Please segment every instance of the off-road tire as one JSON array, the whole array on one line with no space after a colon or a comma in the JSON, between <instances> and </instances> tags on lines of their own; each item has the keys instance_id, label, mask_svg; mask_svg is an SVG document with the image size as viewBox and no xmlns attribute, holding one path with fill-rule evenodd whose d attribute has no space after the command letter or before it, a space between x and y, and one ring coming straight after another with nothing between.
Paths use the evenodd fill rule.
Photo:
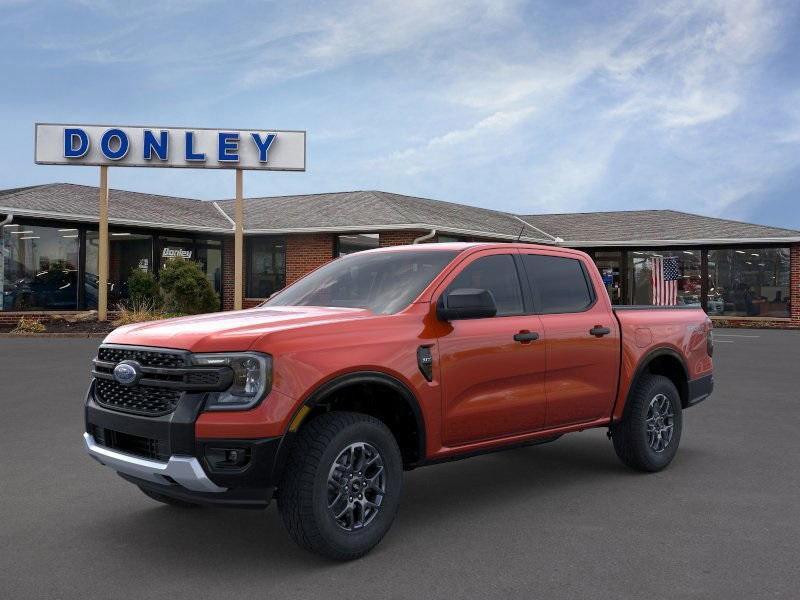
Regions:
<instances>
[{"instance_id":1,"label":"off-road tire","mask_svg":"<svg viewBox=\"0 0 800 600\"><path fill-rule=\"evenodd\" d=\"M138 488L148 497L158 502L177 508L199 508L200 505L190 502L177 499L155 492L143 487Z\"/></svg>"},{"instance_id":2,"label":"off-road tire","mask_svg":"<svg viewBox=\"0 0 800 600\"><path fill-rule=\"evenodd\" d=\"M648 472L657 472L669 465L677 452L682 430L682 418L680 394L670 379L660 375L645 375L640 378L635 388L630 394L623 419L612 427L611 431L614 448L619 459L628 466L636 470ZM666 447L659 452L654 449L648 439L648 430L647 415L652 402L662 396L666 397L672 411L672 432L670 440Z\"/></svg>"},{"instance_id":3,"label":"off-road tire","mask_svg":"<svg viewBox=\"0 0 800 600\"><path fill-rule=\"evenodd\" d=\"M368 415L352 412L338 411L320 415L304 425L296 435L278 488L277 503L285 526L293 540L304 549L336 560L351 560L361 557L378 544L390 528L398 509L402 483L402 459L395 437L382 422ZM379 453L385 472L385 489L379 509L372 520L359 529L347 530L340 526L329 509L329 475L335 462L348 447L361 443L368 444Z\"/></svg>"}]
</instances>

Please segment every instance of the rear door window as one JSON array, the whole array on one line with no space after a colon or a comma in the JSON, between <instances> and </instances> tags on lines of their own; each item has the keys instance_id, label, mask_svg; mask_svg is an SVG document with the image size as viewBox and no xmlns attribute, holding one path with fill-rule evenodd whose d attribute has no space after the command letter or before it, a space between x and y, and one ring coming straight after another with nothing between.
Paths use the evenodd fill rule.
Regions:
<instances>
[{"instance_id":1,"label":"rear door window","mask_svg":"<svg viewBox=\"0 0 800 600\"><path fill-rule=\"evenodd\" d=\"M448 287L447 291L464 288L487 289L493 296L498 309L496 316L503 316L518 315L523 313L523 300L521 287L513 257L508 254L497 254L479 258L466 267L453 281Z\"/></svg>"},{"instance_id":2,"label":"rear door window","mask_svg":"<svg viewBox=\"0 0 800 600\"><path fill-rule=\"evenodd\" d=\"M581 262L576 259L548 255L524 254L522 258L524 267L535 296L538 300L538 309L542 314L557 313L584 312L594 303L594 295L586 274Z\"/></svg>"}]
</instances>

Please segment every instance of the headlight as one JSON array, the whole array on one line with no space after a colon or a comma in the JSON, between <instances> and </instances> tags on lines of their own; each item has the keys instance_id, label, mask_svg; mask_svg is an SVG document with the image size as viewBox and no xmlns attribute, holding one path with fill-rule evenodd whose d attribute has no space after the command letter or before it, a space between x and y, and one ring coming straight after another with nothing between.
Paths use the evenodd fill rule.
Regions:
<instances>
[{"instance_id":1,"label":"headlight","mask_svg":"<svg viewBox=\"0 0 800 600\"><path fill-rule=\"evenodd\" d=\"M229 366L233 371L233 382L226 391L209 393L205 409L212 410L241 410L250 408L257 404L270 390L272 381L272 360L269 355L254 353L223 353L219 354L194 354L192 360L195 365L210 366Z\"/></svg>"}]
</instances>

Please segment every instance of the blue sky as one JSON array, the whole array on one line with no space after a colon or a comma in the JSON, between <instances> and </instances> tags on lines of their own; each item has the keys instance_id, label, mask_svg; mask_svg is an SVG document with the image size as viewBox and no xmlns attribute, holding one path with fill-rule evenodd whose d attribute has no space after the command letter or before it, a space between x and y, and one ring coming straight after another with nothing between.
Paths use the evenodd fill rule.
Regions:
<instances>
[{"instance_id":1,"label":"blue sky","mask_svg":"<svg viewBox=\"0 0 800 600\"><path fill-rule=\"evenodd\" d=\"M308 130L308 171L304 173L245 173L247 196L380 189L523 213L668 208L800 229L800 5L795 2L740 1L582 2L535 2L462 0L369 2L206 2L190 0L46 2L0 0L0 188L59 181L97 185L97 169L33 165L33 125L34 121ZM111 187L212 199L232 196L234 174L217 170L111 169Z\"/></svg>"}]
</instances>

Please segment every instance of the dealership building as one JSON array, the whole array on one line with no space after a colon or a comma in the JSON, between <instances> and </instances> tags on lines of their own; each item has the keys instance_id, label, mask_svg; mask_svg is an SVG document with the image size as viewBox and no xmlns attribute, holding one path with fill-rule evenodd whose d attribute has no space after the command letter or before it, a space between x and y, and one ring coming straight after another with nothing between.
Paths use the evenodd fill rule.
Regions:
<instances>
[{"instance_id":1,"label":"dealership building","mask_svg":"<svg viewBox=\"0 0 800 600\"><path fill-rule=\"evenodd\" d=\"M593 257L614 304L654 304L654 266L668 261L677 268L675 304L700 306L721 325L800 328L800 231L757 225L666 210L520 215L459 204L377 191L359 191L245 199L243 274L244 306L252 306L330 259L363 249L401 244L455 241L521 241L583 249ZM22 314L42 316L96 308L98 297L98 187L56 183L0 191L0 210L2 259L0 263L0 322L13 322ZM221 311L234 307L235 270L234 236L235 200L208 201L111 189L109 201L109 307L126 300L127 280L134 268L156 273L171 258L198 261L219 296Z\"/></svg>"}]
</instances>

